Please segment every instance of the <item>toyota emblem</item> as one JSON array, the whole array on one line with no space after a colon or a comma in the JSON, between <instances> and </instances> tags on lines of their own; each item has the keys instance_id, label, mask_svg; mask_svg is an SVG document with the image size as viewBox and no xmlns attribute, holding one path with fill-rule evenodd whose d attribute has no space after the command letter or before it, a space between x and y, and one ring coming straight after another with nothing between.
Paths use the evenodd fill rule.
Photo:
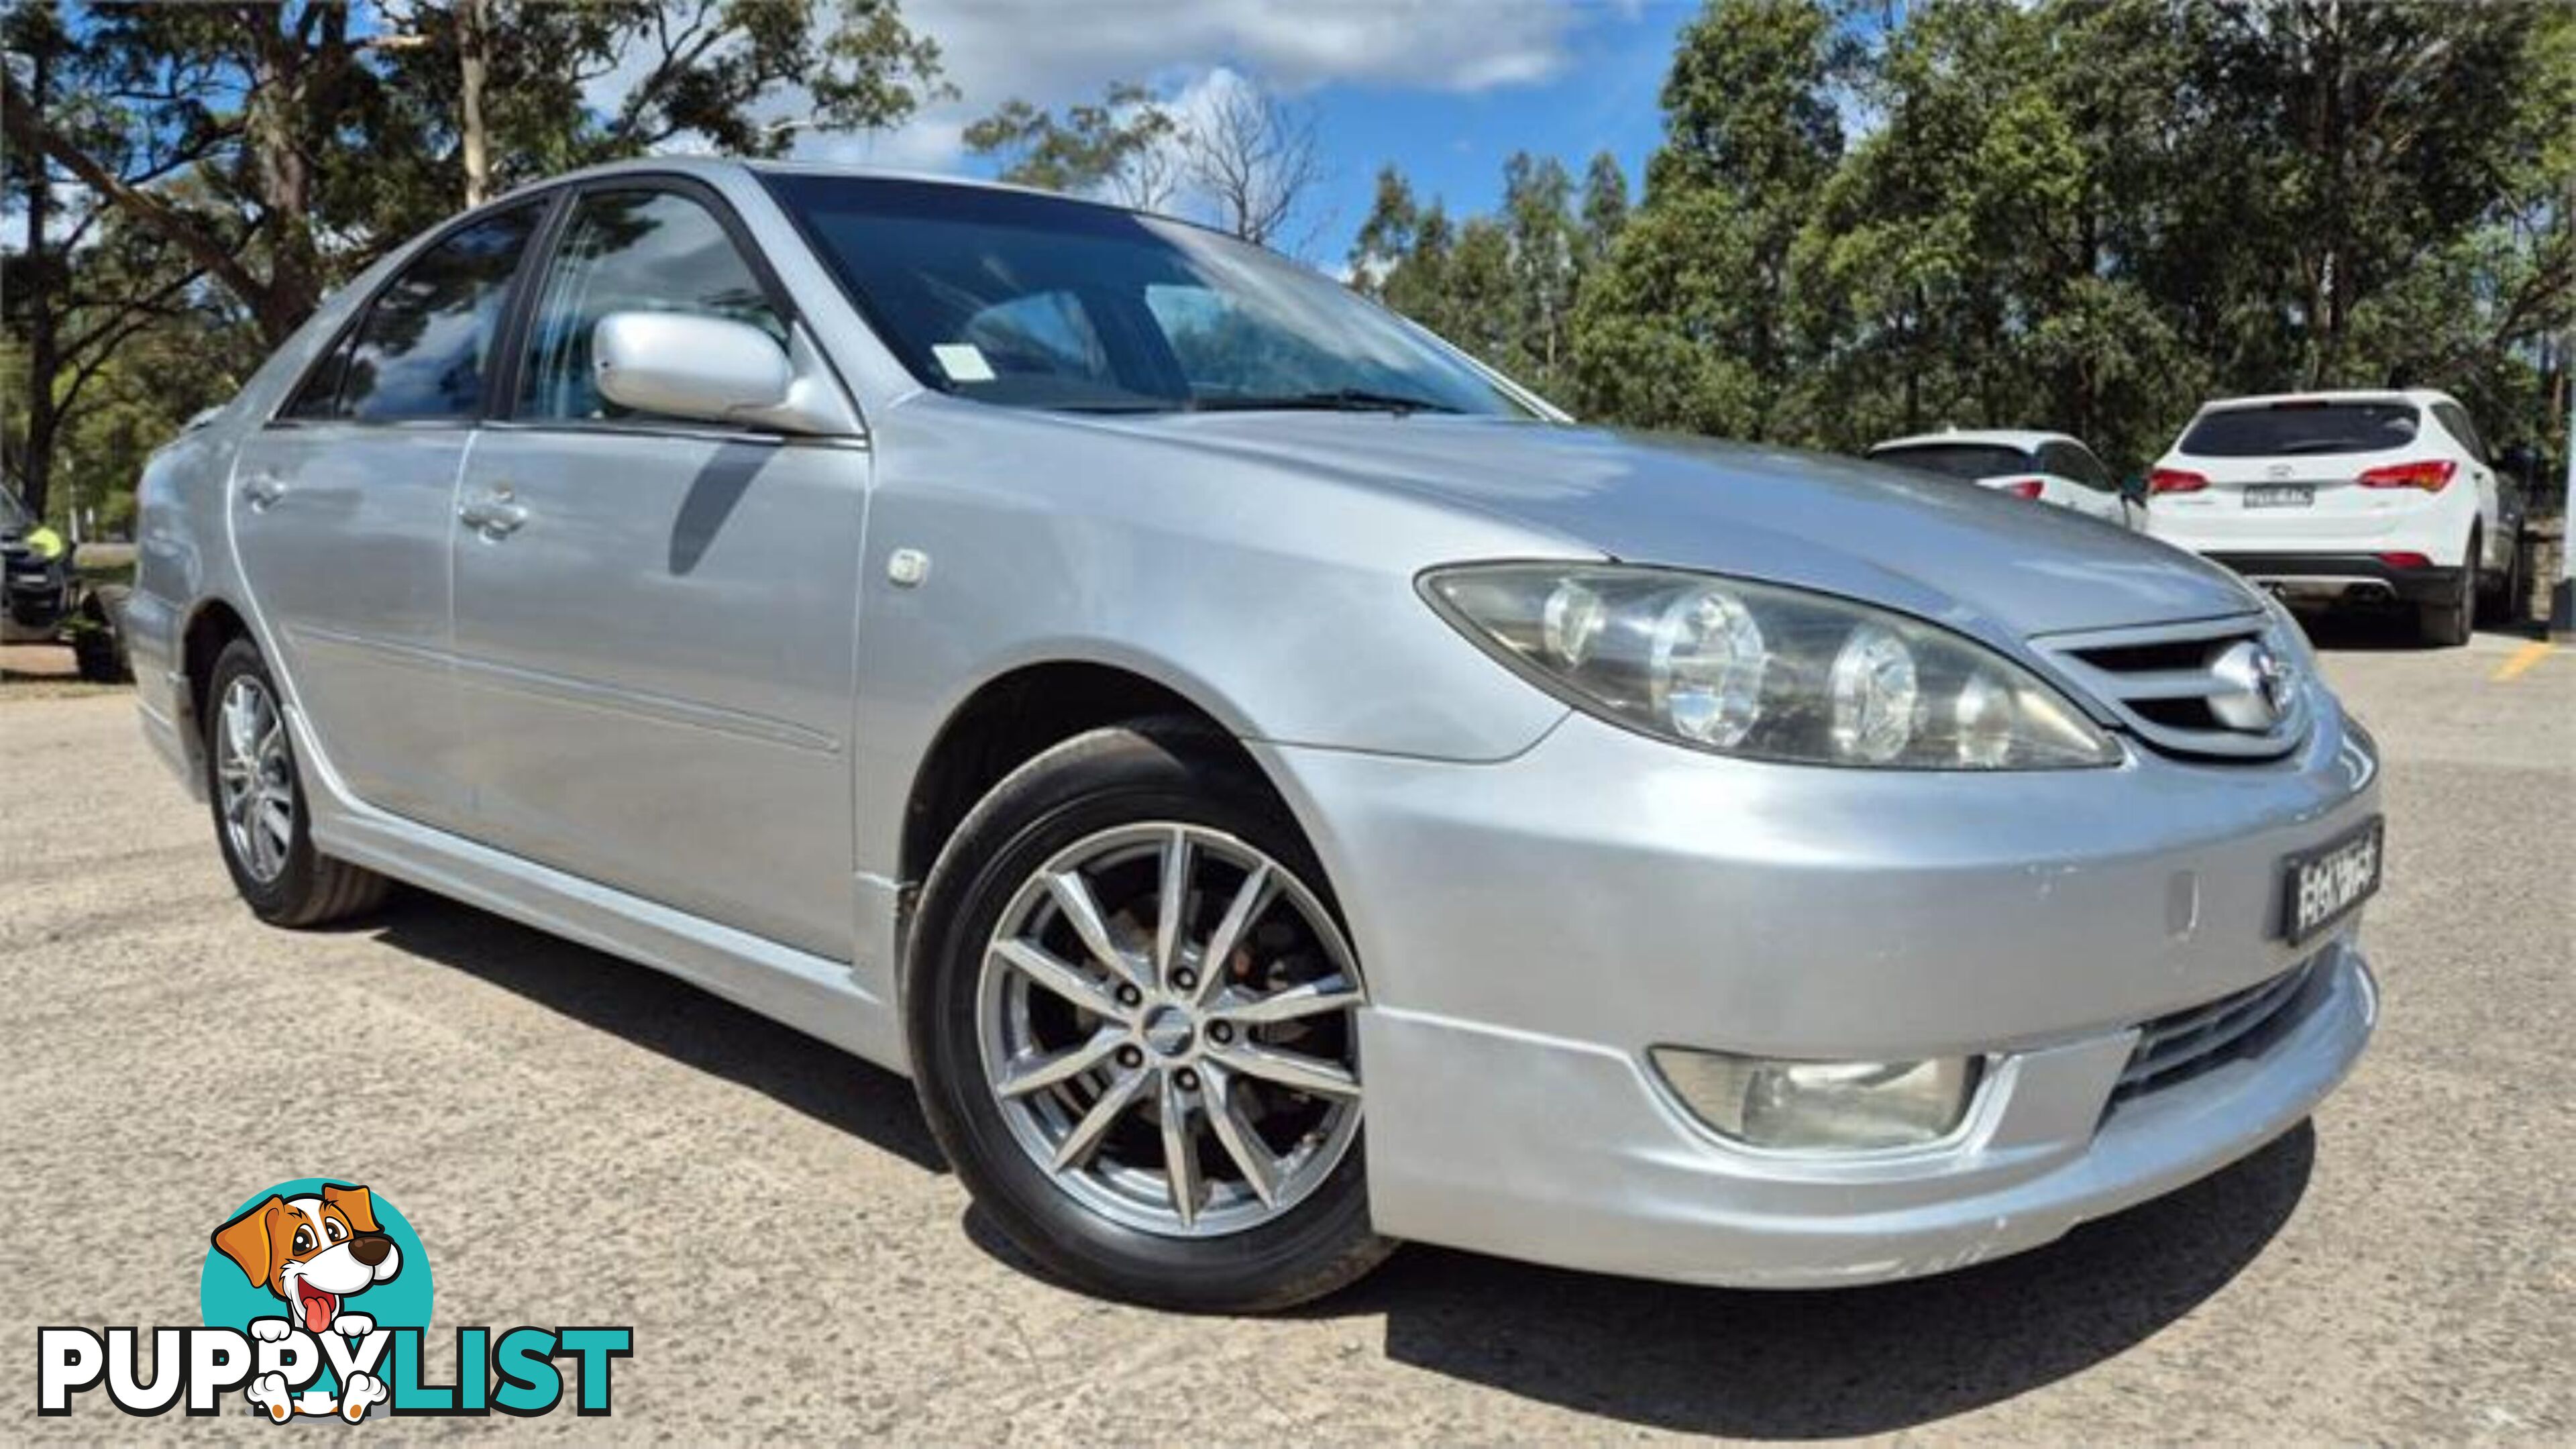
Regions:
<instances>
[{"instance_id":1,"label":"toyota emblem","mask_svg":"<svg viewBox=\"0 0 2576 1449\"><path fill-rule=\"evenodd\" d=\"M2268 731L2289 714L2295 699L2296 671L2261 640L2242 640L2223 651L2209 668L2223 688L2209 697L2211 713L2229 728L2252 732Z\"/></svg>"}]
</instances>

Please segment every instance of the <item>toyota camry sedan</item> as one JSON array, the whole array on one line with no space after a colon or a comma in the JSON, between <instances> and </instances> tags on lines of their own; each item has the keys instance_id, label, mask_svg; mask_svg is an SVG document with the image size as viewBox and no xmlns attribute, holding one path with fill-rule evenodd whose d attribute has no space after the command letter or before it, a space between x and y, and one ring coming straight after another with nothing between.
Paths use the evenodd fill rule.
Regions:
<instances>
[{"instance_id":1,"label":"toyota camry sedan","mask_svg":"<svg viewBox=\"0 0 2576 1449\"><path fill-rule=\"evenodd\" d=\"M217 849L253 913L290 928L364 912L400 879L672 973L907 1075L965 1187L1031 1258L1088 1290L1192 1310L1272 1309L1334 1290L1412 1239L1609 1272L1722 1284L1816 1287L1921 1275L2016 1251L2212 1172L2300 1122L2356 1060L2377 1015L2357 914L2380 880L2376 750L2324 686L2295 623L2223 569L2070 514L1864 462L1585 426L1414 325L1262 250L1174 220L1007 188L700 159L586 171L511 194L399 248L323 306L226 408L155 455L144 478L132 638L145 732L209 807Z\"/></svg>"}]
</instances>

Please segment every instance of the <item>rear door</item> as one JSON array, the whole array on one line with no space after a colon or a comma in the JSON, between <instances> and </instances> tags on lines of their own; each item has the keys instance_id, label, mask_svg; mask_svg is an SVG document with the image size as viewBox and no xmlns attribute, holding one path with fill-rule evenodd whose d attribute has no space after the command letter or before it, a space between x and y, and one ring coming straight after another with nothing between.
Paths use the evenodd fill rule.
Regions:
<instances>
[{"instance_id":1,"label":"rear door","mask_svg":"<svg viewBox=\"0 0 2576 1449\"><path fill-rule=\"evenodd\" d=\"M455 756L458 734L446 661L451 631L449 560L455 485L477 421L515 277L547 204L534 200L459 224L420 253L382 287L269 423L246 441L238 457L230 501L234 543L252 601L267 627L284 686L314 732L329 765L358 799L436 825L456 825L464 815Z\"/></svg>"},{"instance_id":2,"label":"rear door","mask_svg":"<svg viewBox=\"0 0 2576 1449\"><path fill-rule=\"evenodd\" d=\"M2044 442L2038 455L2041 468L2050 481L2046 497L2084 514L2125 527L2136 527L2128 515L2130 506L2103 465L2087 448L2069 441Z\"/></svg>"},{"instance_id":3,"label":"rear door","mask_svg":"<svg viewBox=\"0 0 2576 1449\"><path fill-rule=\"evenodd\" d=\"M629 412L599 397L589 367L592 328L611 311L707 313L753 324L784 343L795 315L714 192L692 182L617 179L584 189L566 210L530 308L507 406L476 440L452 534L459 691L479 837L525 858L817 954L848 960L852 946L854 652L868 453L850 440L805 439Z\"/></svg>"},{"instance_id":4,"label":"rear door","mask_svg":"<svg viewBox=\"0 0 2576 1449\"><path fill-rule=\"evenodd\" d=\"M2198 491L2159 495L2155 506L2197 534L2222 529L2229 547L2255 552L2271 549L2322 551L2362 547L2383 537L2423 504L2427 495L2416 489L2365 488L2358 482L2363 471L2451 452L2415 402L2395 395L2385 398L2296 399L2211 410L2196 419L2176 446L2178 465L2208 480Z\"/></svg>"},{"instance_id":5,"label":"rear door","mask_svg":"<svg viewBox=\"0 0 2576 1449\"><path fill-rule=\"evenodd\" d=\"M2502 571L2510 563L2510 552L2516 545L2502 521L2501 487L2482 438L2465 409L2455 403L2445 401L2433 403L2431 411L2464 456L2464 470L2477 491L2481 524L2482 566Z\"/></svg>"}]
</instances>

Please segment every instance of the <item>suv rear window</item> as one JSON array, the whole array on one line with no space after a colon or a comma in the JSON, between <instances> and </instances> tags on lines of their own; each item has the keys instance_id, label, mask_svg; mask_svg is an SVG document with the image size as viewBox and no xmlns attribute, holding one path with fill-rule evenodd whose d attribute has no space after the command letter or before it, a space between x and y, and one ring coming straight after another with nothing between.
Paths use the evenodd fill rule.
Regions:
<instances>
[{"instance_id":1,"label":"suv rear window","mask_svg":"<svg viewBox=\"0 0 2576 1449\"><path fill-rule=\"evenodd\" d=\"M2420 423L2419 409L2410 402L2289 403L2213 412L2200 417L2187 431L2177 448L2181 453L2209 457L2247 457L2375 452L2405 447L2415 441Z\"/></svg>"},{"instance_id":2,"label":"suv rear window","mask_svg":"<svg viewBox=\"0 0 2576 1449\"><path fill-rule=\"evenodd\" d=\"M1995 444L1944 443L1875 450L1869 455L1871 460L1965 481L1973 481L2006 473L2032 470L2031 456L2017 449Z\"/></svg>"}]
</instances>

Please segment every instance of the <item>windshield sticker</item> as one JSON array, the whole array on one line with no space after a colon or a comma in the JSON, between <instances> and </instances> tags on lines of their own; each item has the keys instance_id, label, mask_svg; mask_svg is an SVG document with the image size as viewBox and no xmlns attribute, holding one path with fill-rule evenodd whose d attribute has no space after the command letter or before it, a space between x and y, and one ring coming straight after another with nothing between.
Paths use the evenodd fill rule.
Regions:
<instances>
[{"instance_id":1,"label":"windshield sticker","mask_svg":"<svg viewBox=\"0 0 2576 1449\"><path fill-rule=\"evenodd\" d=\"M978 347L969 343L935 344L932 349L935 359L950 379L960 383L988 382L995 380L996 374Z\"/></svg>"}]
</instances>

